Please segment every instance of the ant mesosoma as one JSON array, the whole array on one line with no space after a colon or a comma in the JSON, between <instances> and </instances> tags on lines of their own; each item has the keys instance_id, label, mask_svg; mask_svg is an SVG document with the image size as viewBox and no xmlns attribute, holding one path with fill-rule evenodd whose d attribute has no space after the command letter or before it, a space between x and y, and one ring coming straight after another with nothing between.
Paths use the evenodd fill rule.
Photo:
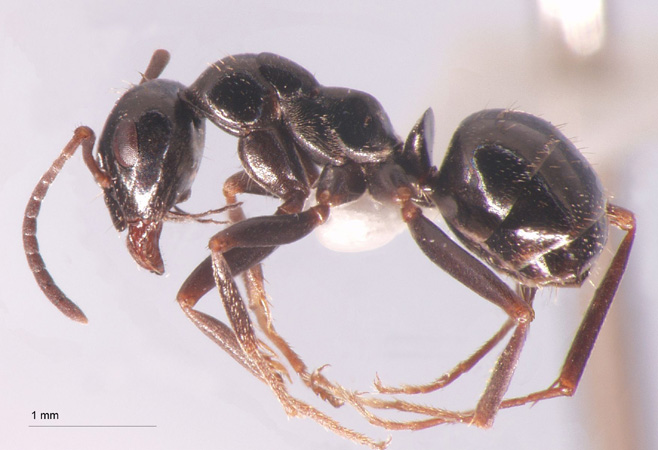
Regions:
<instances>
[{"instance_id":1,"label":"ant mesosoma","mask_svg":"<svg viewBox=\"0 0 658 450\"><path fill-rule=\"evenodd\" d=\"M489 427L499 409L574 393L623 274L636 230L633 213L607 202L599 179L579 151L551 124L530 114L507 110L484 110L465 119L456 132L440 170L432 166L433 114L428 109L403 143L395 134L383 107L371 95L351 89L321 86L312 74L292 61L273 54L246 54L227 57L208 68L190 87L157 79L167 62L156 54L140 85L128 90L108 119L98 150L100 163L93 160L93 132L82 126L36 187L25 213L24 241L30 265L43 292L69 317L84 322L84 314L54 285L39 254L36 238L36 219L43 196L66 160L80 144L86 163L105 192L107 204L117 229L128 227L128 246L136 261L156 273L163 271L157 243L163 219L176 204L188 197L203 145L203 118L238 137L238 154L244 170L230 177L223 186L227 203L235 204L237 195L245 193L278 197L283 201L274 215L246 219L239 206L228 212L233 224L210 239L211 254L187 279L176 298L187 315L203 332L273 390L289 415L308 416L340 435L376 448L386 445L343 427L325 414L289 395L283 380L288 374L265 343L257 338L245 304L233 279L242 272L249 302L261 330L281 352L301 379L324 399L336 406L349 402L372 423L391 429L419 429L442 423L466 422ZM514 328L511 336L474 411L457 412L354 393L328 381L318 370L311 373L274 328L264 292L260 262L279 246L298 240L326 221L331 209L366 195L379 202L397 204L412 236L428 258L466 286L505 311L509 318L499 331L472 356L432 383L419 386L386 387L377 379L375 384L380 393L409 394L436 391L469 370ZM533 316L532 301L539 286L580 286L606 243L610 223L626 232L579 328L557 382L547 389L516 399L504 399ZM200 298L217 285L231 326L194 309ZM378 418L368 408L392 409L426 415L423 420L396 422ZM155 169L157 158L144 157L172 144L182 148L167 170ZM465 251L423 214L421 208L438 208ZM138 88L164 98L144 107ZM518 289L512 290L493 270L513 278ZM313 187L316 191L316 205L303 209ZM127 100L124 113L119 105L134 94L140 101Z\"/></svg>"}]
</instances>

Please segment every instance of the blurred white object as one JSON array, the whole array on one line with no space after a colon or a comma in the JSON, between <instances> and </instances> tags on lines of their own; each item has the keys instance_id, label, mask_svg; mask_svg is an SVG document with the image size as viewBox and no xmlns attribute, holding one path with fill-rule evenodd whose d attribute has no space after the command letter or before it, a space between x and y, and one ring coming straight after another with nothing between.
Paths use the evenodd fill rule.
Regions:
<instances>
[{"instance_id":1,"label":"blurred white object","mask_svg":"<svg viewBox=\"0 0 658 450\"><path fill-rule=\"evenodd\" d=\"M562 39L569 50L578 56L586 57L594 54L603 48L605 40L605 10L603 0L539 0L540 12L544 20L548 21L550 29L556 21Z\"/></svg>"}]
</instances>

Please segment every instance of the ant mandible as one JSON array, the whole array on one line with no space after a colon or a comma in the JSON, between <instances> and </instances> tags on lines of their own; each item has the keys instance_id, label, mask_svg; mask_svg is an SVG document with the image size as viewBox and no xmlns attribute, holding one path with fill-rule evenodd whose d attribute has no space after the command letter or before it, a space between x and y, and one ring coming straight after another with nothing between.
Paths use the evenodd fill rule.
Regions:
<instances>
[{"instance_id":1,"label":"ant mandible","mask_svg":"<svg viewBox=\"0 0 658 450\"><path fill-rule=\"evenodd\" d=\"M430 109L421 117L404 143L396 136L382 106L371 95L350 89L323 86L302 66L276 55L266 53L231 56L212 64L183 94L184 100L221 129L238 137L238 154L245 170L229 178L223 190L229 203L240 193L278 196L283 202L274 215L245 219L217 233L210 241L211 257L205 260L183 285L177 299L189 312L203 295L216 285L245 355L255 355L248 315L225 256L238 249L272 249L301 239L326 221L332 208L369 194L378 202L397 204L414 240L430 260L479 295L501 308L510 318L478 352L432 383L419 386L386 387L377 379L375 384L380 393L421 393L439 389L469 370L514 328L513 334L499 357L475 410L467 413L427 409L411 403L336 395L357 407L372 422L391 429L416 429L448 422L466 422L490 428L499 409L564 395L573 395L625 270L635 233L634 214L608 202L598 176L580 152L556 127L541 118L518 111L494 109L477 112L463 121L455 133L440 170L431 164L433 117ZM538 288L581 286L607 241L609 223L627 233L595 293L555 383L548 388L520 398L504 399L534 315L532 303ZM274 330L267 311L260 325L289 360L300 376L320 394L330 398L336 387L315 371L312 375ZM428 414L434 419L405 422L384 421L368 413L367 406ZM463 249L423 214L420 207L438 209ZM222 339L208 330L215 319L197 316L197 325L218 342ZM262 292L261 280L255 277L247 284L250 299ZM302 210L312 186L316 188L316 205ZM514 291L495 272L510 277L517 286Z\"/></svg>"}]
</instances>

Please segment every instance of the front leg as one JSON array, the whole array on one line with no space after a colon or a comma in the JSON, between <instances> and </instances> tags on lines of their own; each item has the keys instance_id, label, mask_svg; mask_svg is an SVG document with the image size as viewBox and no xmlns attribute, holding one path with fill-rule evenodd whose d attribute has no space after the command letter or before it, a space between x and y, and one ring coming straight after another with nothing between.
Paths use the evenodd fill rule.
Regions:
<instances>
[{"instance_id":1,"label":"front leg","mask_svg":"<svg viewBox=\"0 0 658 450\"><path fill-rule=\"evenodd\" d=\"M258 217L244 220L220 232L211 239L210 244L214 277L235 334L246 357L262 370L268 368L260 359L252 325L234 280L225 256L236 250L244 250L248 246L267 248L290 243L300 239L326 220L329 212L329 206L321 204L299 214L290 215ZM325 379L318 373L308 374L305 364L299 360L301 367L301 378L315 383L333 398L350 404L371 423L389 429L421 429L444 423L462 423L472 420L473 415L425 407L396 400L383 400L357 394ZM391 409L429 416L419 421L398 422L384 419L367 409ZM285 389L281 378L265 373L264 378L284 406L299 407L298 401L289 395ZM333 424L322 423L327 419L324 415L319 416L317 410L304 404L304 410L297 409L297 413L310 417L338 434L345 435L345 429L335 429Z\"/></svg>"},{"instance_id":2,"label":"front leg","mask_svg":"<svg viewBox=\"0 0 658 450\"><path fill-rule=\"evenodd\" d=\"M215 287L211 257L208 257L192 272L177 294L177 301L189 319L205 334L234 359L259 379L265 381L259 369L243 351L233 330L222 322L195 309L196 303L207 293ZM233 270L239 272L252 265L269 254L266 249L236 249L227 255Z\"/></svg>"},{"instance_id":3,"label":"front leg","mask_svg":"<svg viewBox=\"0 0 658 450\"><path fill-rule=\"evenodd\" d=\"M200 329L231 356L254 375L270 386L288 415L309 417L331 431L341 436L372 448L384 448L388 442L375 441L368 437L345 427L322 412L290 395L286 388L282 375L286 371L274 358L263 352L263 345L256 337L246 308L234 281L232 273L238 273L256 264L271 252L276 241L272 245L252 248L236 248L222 252L215 249L212 256L200 264L185 282L178 295L178 301L185 313ZM199 299L216 285L219 287L223 302L232 328L212 317L193 309Z\"/></svg>"},{"instance_id":4,"label":"front leg","mask_svg":"<svg viewBox=\"0 0 658 450\"><path fill-rule=\"evenodd\" d=\"M291 215L268 216L244 220L217 234L211 241L210 245L213 256L213 262L220 259L226 251L247 250L243 247L268 248L293 242L307 235L317 226L325 221L329 210L327 206L317 206L303 213ZM260 329L281 352L304 383L323 399L338 407L345 402L331 392L335 386L331 383L318 371L311 373L301 358L277 332L274 327L263 285L263 278L260 265L256 265L243 273L251 309L254 311ZM234 283L226 277L226 272L221 265L215 268L215 275L218 269L223 277L216 281L226 306L226 300L233 298L229 291L221 291L222 287L230 286ZM242 331L250 334L249 330ZM231 314L227 308L227 314ZM237 315L240 311L234 311Z\"/></svg>"}]
</instances>

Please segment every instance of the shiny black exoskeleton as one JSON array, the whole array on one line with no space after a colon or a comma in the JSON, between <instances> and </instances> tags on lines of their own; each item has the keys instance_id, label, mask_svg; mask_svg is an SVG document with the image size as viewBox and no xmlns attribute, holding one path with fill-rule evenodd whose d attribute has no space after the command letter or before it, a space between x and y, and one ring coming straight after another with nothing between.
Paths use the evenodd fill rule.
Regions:
<instances>
[{"instance_id":1,"label":"shiny black exoskeleton","mask_svg":"<svg viewBox=\"0 0 658 450\"><path fill-rule=\"evenodd\" d=\"M455 234L468 248L490 264L527 286L559 285L565 286L582 284L592 263L602 251L608 234L607 203L600 181L589 164L571 142L549 123L535 116L515 111L487 110L475 114L464 120L456 132L440 170L432 183L432 199Z\"/></svg>"}]
</instances>

